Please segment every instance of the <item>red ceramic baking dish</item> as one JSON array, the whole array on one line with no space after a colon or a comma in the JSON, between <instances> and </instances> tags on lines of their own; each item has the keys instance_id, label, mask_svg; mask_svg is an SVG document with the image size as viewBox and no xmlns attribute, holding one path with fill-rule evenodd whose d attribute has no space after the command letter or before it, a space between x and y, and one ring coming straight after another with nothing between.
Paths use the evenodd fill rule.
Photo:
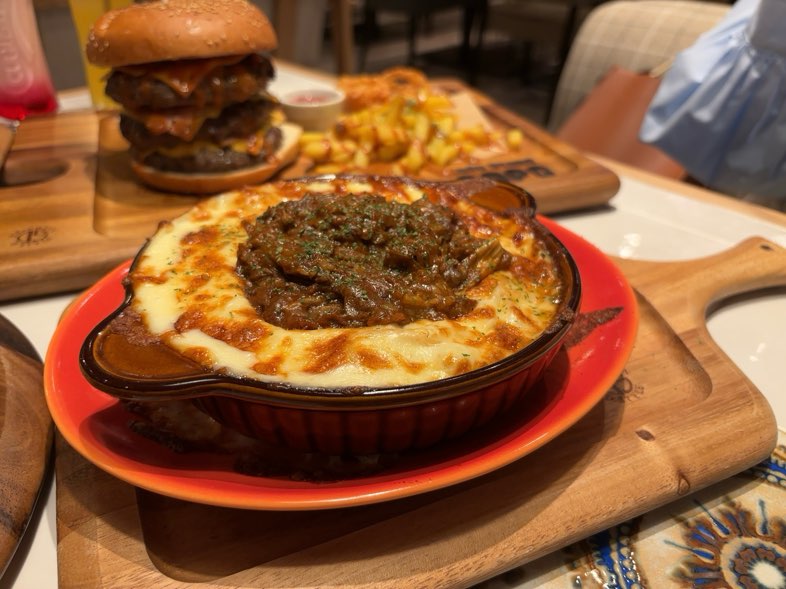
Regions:
<instances>
[{"instance_id":1,"label":"red ceramic baking dish","mask_svg":"<svg viewBox=\"0 0 786 589\"><path fill-rule=\"evenodd\" d=\"M124 303L93 329L80 349L80 366L89 383L120 399L137 402L187 399L223 425L271 444L330 454L370 454L424 448L459 436L525 404L528 392L555 356L578 311L581 293L578 269L566 248L536 218L533 198L518 187L486 178L439 183L378 176L328 176L282 181L207 199L182 217L162 225L136 256L126 281ZM285 313L269 313L251 303L249 271L239 263L254 227L280 206L305 206L306 196L321 203L325 195L358 198L381 195L409 220L386 221L389 231L404 235L401 225L431 216L433 209L404 210L423 198L456 218L459 225L482 243L477 251L493 251L468 272L486 268L462 296L471 300L464 311L443 317L433 313L388 324L313 327L299 323L274 325L272 315L297 315L308 296L288 297ZM300 254L320 248L302 237L279 248L297 247ZM351 209L346 216L358 227L363 226L362 213ZM270 255L269 234L263 234L260 247ZM314 273L333 265L335 250ZM427 239L419 236L406 247L415 247ZM290 215L280 225L292 228ZM408 301L408 287L398 296ZM271 286L260 295L269 298Z\"/></svg>"}]
</instances>

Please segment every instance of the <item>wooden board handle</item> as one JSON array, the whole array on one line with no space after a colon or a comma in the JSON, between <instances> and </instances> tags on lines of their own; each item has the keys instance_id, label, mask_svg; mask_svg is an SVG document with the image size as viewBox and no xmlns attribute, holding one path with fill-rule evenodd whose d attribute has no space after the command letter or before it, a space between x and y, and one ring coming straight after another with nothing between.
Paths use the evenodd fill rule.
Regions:
<instances>
[{"instance_id":1,"label":"wooden board handle","mask_svg":"<svg viewBox=\"0 0 786 589\"><path fill-rule=\"evenodd\" d=\"M681 282L689 284L705 298L705 305L736 294L774 286L786 285L786 250L774 243L762 238L756 237L746 240L727 250L711 256L687 262L678 263L685 273L681 278Z\"/></svg>"},{"instance_id":2,"label":"wooden board handle","mask_svg":"<svg viewBox=\"0 0 786 589\"><path fill-rule=\"evenodd\" d=\"M714 303L734 295L770 287L786 285L786 249L764 238L753 237L715 255L686 261L664 262L652 262L628 260L616 260L633 286L667 317L677 333L704 325L707 309Z\"/></svg>"},{"instance_id":3,"label":"wooden board handle","mask_svg":"<svg viewBox=\"0 0 786 589\"><path fill-rule=\"evenodd\" d=\"M623 259L616 260L634 286L641 290L649 290L652 286L668 282L667 290L673 292L686 288L695 293L701 293L707 304L732 295L763 288L786 285L786 249L770 241L760 237L751 237L730 248L710 256L684 261L662 262L653 262Z\"/></svg>"}]
</instances>

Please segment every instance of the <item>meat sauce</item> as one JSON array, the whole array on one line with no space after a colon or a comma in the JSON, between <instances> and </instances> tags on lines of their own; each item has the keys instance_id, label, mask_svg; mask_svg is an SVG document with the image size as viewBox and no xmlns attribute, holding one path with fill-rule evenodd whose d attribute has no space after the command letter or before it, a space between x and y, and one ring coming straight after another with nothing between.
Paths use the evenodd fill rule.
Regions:
<instances>
[{"instance_id":1,"label":"meat sauce","mask_svg":"<svg viewBox=\"0 0 786 589\"><path fill-rule=\"evenodd\" d=\"M560 326L577 297L563 252L537 222L527 201L506 187L484 179L439 183L419 182L397 177L326 176L318 178L272 182L208 198L185 214L161 225L136 259L128 278L133 294L130 305L151 335L208 371L264 382L306 387L375 388L427 382L466 373L510 356ZM336 318L359 322L367 314L369 325L305 329L284 327L265 319L274 315L293 317L299 326L331 311L335 316L326 325L337 324ZM379 311L363 297L392 298L392 291L402 309ZM322 226L334 227L316 243L299 237ZM363 202L369 199L368 215L355 206L341 212L328 206ZM247 292L271 298L275 305L259 312L260 300L252 301ZM394 229L411 228L420 232L400 243ZM360 280L369 290L345 288L346 279ZM341 288L359 302L356 309L345 304ZM321 204L319 209L295 204L301 199ZM348 269L341 275L333 267L341 261ZM389 317L404 323L373 324ZM401 205L389 207L371 194ZM410 320L443 314L447 318ZM352 239L341 238L341 226ZM238 252L244 259L238 272ZM323 274L334 281L317 281ZM468 240L462 230L479 241Z\"/></svg>"},{"instance_id":2,"label":"meat sauce","mask_svg":"<svg viewBox=\"0 0 786 589\"><path fill-rule=\"evenodd\" d=\"M237 271L244 280L246 295L265 321L286 329L312 329L410 323L419 319L454 319L471 311L476 303L464 293L494 271L510 267L511 257L495 239L485 240L472 236L457 215L449 208L422 198L410 205L390 201L372 194L349 195L307 194L301 199L282 202L268 209L254 221L245 223L248 240L239 246Z\"/></svg>"}]
</instances>

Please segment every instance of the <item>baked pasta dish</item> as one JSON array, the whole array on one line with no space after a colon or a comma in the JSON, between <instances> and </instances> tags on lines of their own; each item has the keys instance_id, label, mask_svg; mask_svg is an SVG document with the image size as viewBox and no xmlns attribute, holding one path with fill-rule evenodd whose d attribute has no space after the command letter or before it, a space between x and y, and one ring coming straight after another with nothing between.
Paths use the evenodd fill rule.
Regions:
<instances>
[{"instance_id":1,"label":"baked pasta dish","mask_svg":"<svg viewBox=\"0 0 786 589\"><path fill-rule=\"evenodd\" d=\"M480 180L452 183L420 182L402 178L366 176L327 177L282 181L211 197L172 221L163 223L135 259L127 279L132 297L120 316L107 328L132 341L156 341L206 371L255 381L319 388L383 388L439 380L482 368L512 355L551 330L571 312L565 298L577 299L578 283L566 287L565 266L556 259L566 254L525 208L489 206L492 182Z\"/></svg>"}]
</instances>

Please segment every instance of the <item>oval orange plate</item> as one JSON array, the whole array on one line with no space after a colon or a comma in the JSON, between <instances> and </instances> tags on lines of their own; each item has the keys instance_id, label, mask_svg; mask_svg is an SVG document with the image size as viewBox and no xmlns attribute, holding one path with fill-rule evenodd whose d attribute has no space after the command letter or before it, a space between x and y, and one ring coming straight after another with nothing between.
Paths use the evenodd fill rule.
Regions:
<instances>
[{"instance_id":1,"label":"oval orange plate","mask_svg":"<svg viewBox=\"0 0 786 589\"><path fill-rule=\"evenodd\" d=\"M539 387L526 397L533 400L521 411L461 439L420 452L398 456L391 467L374 474L332 482L314 482L263 476L250 476L234 471L230 459L205 453L176 453L133 432L127 425L130 416L114 398L90 386L80 372L77 354L89 330L118 306L125 295L121 282L130 264L120 265L79 297L64 314L50 344L45 364L45 389L48 406L58 428L70 445L95 465L133 485L165 495L201 503L249 509L298 510L354 506L385 501L439 489L489 473L536 450L573 425L599 401L621 373L633 347L639 317L634 293L621 272L604 254L583 239L547 219L540 219L568 248L580 269L583 293L578 329L581 337L572 337L546 374Z\"/></svg>"}]
</instances>

